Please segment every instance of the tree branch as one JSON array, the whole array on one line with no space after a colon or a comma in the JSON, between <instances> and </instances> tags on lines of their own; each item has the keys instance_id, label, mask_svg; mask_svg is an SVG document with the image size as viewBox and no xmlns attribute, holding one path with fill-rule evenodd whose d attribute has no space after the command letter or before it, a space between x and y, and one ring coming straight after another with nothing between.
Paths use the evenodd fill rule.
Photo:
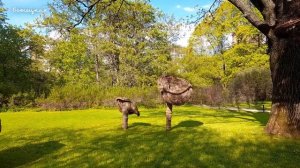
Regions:
<instances>
[{"instance_id":1,"label":"tree branch","mask_svg":"<svg viewBox=\"0 0 300 168\"><path fill-rule=\"evenodd\" d=\"M254 26L260 30L261 32L267 36L268 32L270 28L270 27L266 22L261 20L251 9L250 5L245 3L241 0L227 0L230 2L234 5L243 13L245 18ZM271 0L265 0L268 1L273 1Z\"/></svg>"},{"instance_id":2,"label":"tree branch","mask_svg":"<svg viewBox=\"0 0 300 168\"><path fill-rule=\"evenodd\" d=\"M262 13L264 17L266 22L272 27L275 26L276 22L275 6L275 2L274 4L273 0L261 0L263 5L264 5L264 7Z\"/></svg>"},{"instance_id":3,"label":"tree branch","mask_svg":"<svg viewBox=\"0 0 300 168\"><path fill-rule=\"evenodd\" d=\"M122 1L119 7L117 12L114 17L114 20L118 17L120 10L123 5L123 3L127 0L122 0Z\"/></svg>"},{"instance_id":4,"label":"tree branch","mask_svg":"<svg viewBox=\"0 0 300 168\"><path fill-rule=\"evenodd\" d=\"M76 0L76 2L84 6L84 7L89 8L87 7L89 6L80 0Z\"/></svg>"},{"instance_id":5,"label":"tree branch","mask_svg":"<svg viewBox=\"0 0 300 168\"><path fill-rule=\"evenodd\" d=\"M93 9L96 5L104 1L102 0L98 0L96 1L92 4L88 6L88 5L83 3L82 1L78 0L75 1L82 5L86 8L87 8L86 12L83 12L79 21L72 26L71 26L67 29L70 30L81 24L83 21L87 16ZM111 0L102 8L104 9L106 8L116 1L118 0Z\"/></svg>"},{"instance_id":6,"label":"tree branch","mask_svg":"<svg viewBox=\"0 0 300 168\"><path fill-rule=\"evenodd\" d=\"M87 15L89 14L96 4L101 3L99 2L103 0L98 0L89 6L88 7L86 12L85 12L81 15L81 19L76 23L72 26L71 26L67 29L70 30L81 24Z\"/></svg>"},{"instance_id":7,"label":"tree branch","mask_svg":"<svg viewBox=\"0 0 300 168\"><path fill-rule=\"evenodd\" d=\"M212 18L212 20L214 20L214 16L213 13L214 13L221 2L221 0L214 0L212 4L211 5L208 10L206 9L202 9L197 12L198 15L200 15L200 18L199 16L195 22L194 20L194 23L199 22L207 16L208 13Z\"/></svg>"}]
</instances>

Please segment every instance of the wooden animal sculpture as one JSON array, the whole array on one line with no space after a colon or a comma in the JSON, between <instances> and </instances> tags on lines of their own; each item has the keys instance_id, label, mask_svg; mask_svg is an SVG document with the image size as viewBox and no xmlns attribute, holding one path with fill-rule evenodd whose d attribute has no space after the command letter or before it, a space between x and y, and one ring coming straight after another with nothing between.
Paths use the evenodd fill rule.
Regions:
<instances>
[{"instance_id":1,"label":"wooden animal sculpture","mask_svg":"<svg viewBox=\"0 0 300 168\"><path fill-rule=\"evenodd\" d=\"M122 114L123 115L122 128L126 130L128 127L128 115L133 114L137 114L135 115L140 116L140 113L137 107L136 103L127 98L123 97L120 97L116 98L116 101L119 108L119 110Z\"/></svg>"},{"instance_id":2,"label":"wooden animal sculpture","mask_svg":"<svg viewBox=\"0 0 300 168\"><path fill-rule=\"evenodd\" d=\"M158 79L158 87L162 97L167 106L166 115L166 130L170 130L171 128L172 109L173 105L182 105L190 100L191 95L193 91L192 86L189 82L181 78L176 77L172 76L163 76Z\"/></svg>"}]
</instances>

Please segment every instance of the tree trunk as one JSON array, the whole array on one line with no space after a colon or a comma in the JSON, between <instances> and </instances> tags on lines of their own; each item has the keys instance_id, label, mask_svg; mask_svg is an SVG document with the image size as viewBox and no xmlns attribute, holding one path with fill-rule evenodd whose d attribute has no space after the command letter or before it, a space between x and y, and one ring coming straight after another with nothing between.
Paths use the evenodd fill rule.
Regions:
<instances>
[{"instance_id":1,"label":"tree trunk","mask_svg":"<svg viewBox=\"0 0 300 168\"><path fill-rule=\"evenodd\" d=\"M96 79L97 84L99 84L99 55L97 54L95 54L95 65Z\"/></svg>"},{"instance_id":2,"label":"tree trunk","mask_svg":"<svg viewBox=\"0 0 300 168\"><path fill-rule=\"evenodd\" d=\"M172 104L167 103L166 116L166 129L167 131L171 130L171 126L172 112Z\"/></svg>"},{"instance_id":3,"label":"tree trunk","mask_svg":"<svg viewBox=\"0 0 300 168\"><path fill-rule=\"evenodd\" d=\"M270 30L268 36L268 43L270 58L270 66L273 86L272 97L272 106L270 118L266 127L266 131L271 134L280 135L291 137L300 137L300 37L300 27L299 23L300 9L300 1L276 1L276 20L277 23L275 27Z\"/></svg>"},{"instance_id":4,"label":"tree trunk","mask_svg":"<svg viewBox=\"0 0 300 168\"><path fill-rule=\"evenodd\" d=\"M123 118L122 127L124 130L128 129L128 114L123 113Z\"/></svg>"},{"instance_id":5,"label":"tree trunk","mask_svg":"<svg viewBox=\"0 0 300 168\"><path fill-rule=\"evenodd\" d=\"M300 0L250 0L253 6L257 8L263 16L263 21L258 17L253 10L249 9L250 5L240 0L228 0L233 4L243 13L245 18L253 25L261 31L268 39L268 46L270 58L270 66L273 85L272 98L272 106L270 118L266 127L266 131L271 134L281 135L295 137L300 135Z\"/></svg>"},{"instance_id":6,"label":"tree trunk","mask_svg":"<svg viewBox=\"0 0 300 168\"><path fill-rule=\"evenodd\" d=\"M111 57L111 64L112 80L112 86L113 86L117 85L118 81L118 74L120 70L120 60L118 52L117 54L112 54Z\"/></svg>"},{"instance_id":7,"label":"tree trunk","mask_svg":"<svg viewBox=\"0 0 300 168\"><path fill-rule=\"evenodd\" d=\"M269 41L270 57L270 64L272 80L273 84L271 116L266 127L266 131L271 134L280 135L291 137L295 137L300 136L300 42L298 33L291 33L291 34L277 37Z\"/></svg>"}]
</instances>

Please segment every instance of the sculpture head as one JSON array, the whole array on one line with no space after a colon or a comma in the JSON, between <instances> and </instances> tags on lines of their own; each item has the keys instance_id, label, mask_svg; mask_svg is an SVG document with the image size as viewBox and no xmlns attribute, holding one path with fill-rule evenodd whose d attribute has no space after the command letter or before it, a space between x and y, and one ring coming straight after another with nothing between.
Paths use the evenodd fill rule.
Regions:
<instances>
[{"instance_id":1,"label":"sculpture head","mask_svg":"<svg viewBox=\"0 0 300 168\"><path fill-rule=\"evenodd\" d=\"M137 114L135 115L140 116L140 113L136 104L136 103L127 98L122 97L118 97L117 99L116 97L116 101L119 108L119 110L121 113L130 115L131 114Z\"/></svg>"},{"instance_id":2,"label":"sculpture head","mask_svg":"<svg viewBox=\"0 0 300 168\"><path fill-rule=\"evenodd\" d=\"M140 113L138 109L137 110L135 114L139 117L140 115Z\"/></svg>"}]
</instances>

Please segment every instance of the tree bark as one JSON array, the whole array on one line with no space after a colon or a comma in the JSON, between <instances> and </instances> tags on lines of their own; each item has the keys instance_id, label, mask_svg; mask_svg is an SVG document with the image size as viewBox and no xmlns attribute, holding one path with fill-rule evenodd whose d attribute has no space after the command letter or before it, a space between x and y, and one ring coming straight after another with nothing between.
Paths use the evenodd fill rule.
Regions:
<instances>
[{"instance_id":1,"label":"tree bark","mask_svg":"<svg viewBox=\"0 0 300 168\"><path fill-rule=\"evenodd\" d=\"M273 86L272 97L272 104L271 115L265 129L268 133L273 134L294 137L300 136L300 0L249 0L260 12L263 16L263 21L258 17L254 11L250 9L248 4L240 0L228 0L234 5L243 13L245 17L250 23L261 31L268 38L268 46L270 58L270 66Z\"/></svg>"},{"instance_id":2,"label":"tree bark","mask_svg":"<svg viewBox=\"0 0 300 168\"><path fill-rule=\"evenodd\" d=\"M97 84L99 84L99 55L97 54L95 54L95 65L96 79Z\"/></svg>"},{"instance_id":3,"label":"tree bark","mask_svg":"<svg viewBox=\"0 0 300 168\"><path fill-rule=\"evenodd\" d=\"M269 39L270 59L270 65L273 85L272 100L272 105L271 114L270 118L266 127L266 131L271 134L281 135L291 137L296 137L300 136L300 40L298 40L299 34L294 32L284 36L280 36L273 39Z\"/></svg>"},{"instance_id":4,"label":"tree bark","mask_svg":"<svg viewBox=\"0 0 300 168\"><path fill-rule=\"evenodd\" d=\"M172 104L167 103L166 116L166 129L167 131L171 130L171 126L172 112Z\"/></svg>"},{"instance_id":5,"label":"tree bark","mask_svg":"<svg viewBox=\"0 0 300 168\"><path fill-rule=\"evenodd\" d=\"M111 64L112 80L112 86L116 86L118 83L118 74L120 70L120 62L119 53L115 53L117 54L113 54L109 57L111 57Z\"/></svg>"},{"instance_id":6,"label":"tree bark","mask_svg":"<svg viewBox=\"0 0 300 168\"><path fill-rule=\"evenodd\" d=\"M271 28L268 34L268 43L270 58L270 66L273 86L271 115L265 130L270 134L281 135L291 137L300 137L300 37L300 27L299 23L300 11L300 1L276 1L276 16L277 22L275 27Z\"/></svg>"}]
</instances>

